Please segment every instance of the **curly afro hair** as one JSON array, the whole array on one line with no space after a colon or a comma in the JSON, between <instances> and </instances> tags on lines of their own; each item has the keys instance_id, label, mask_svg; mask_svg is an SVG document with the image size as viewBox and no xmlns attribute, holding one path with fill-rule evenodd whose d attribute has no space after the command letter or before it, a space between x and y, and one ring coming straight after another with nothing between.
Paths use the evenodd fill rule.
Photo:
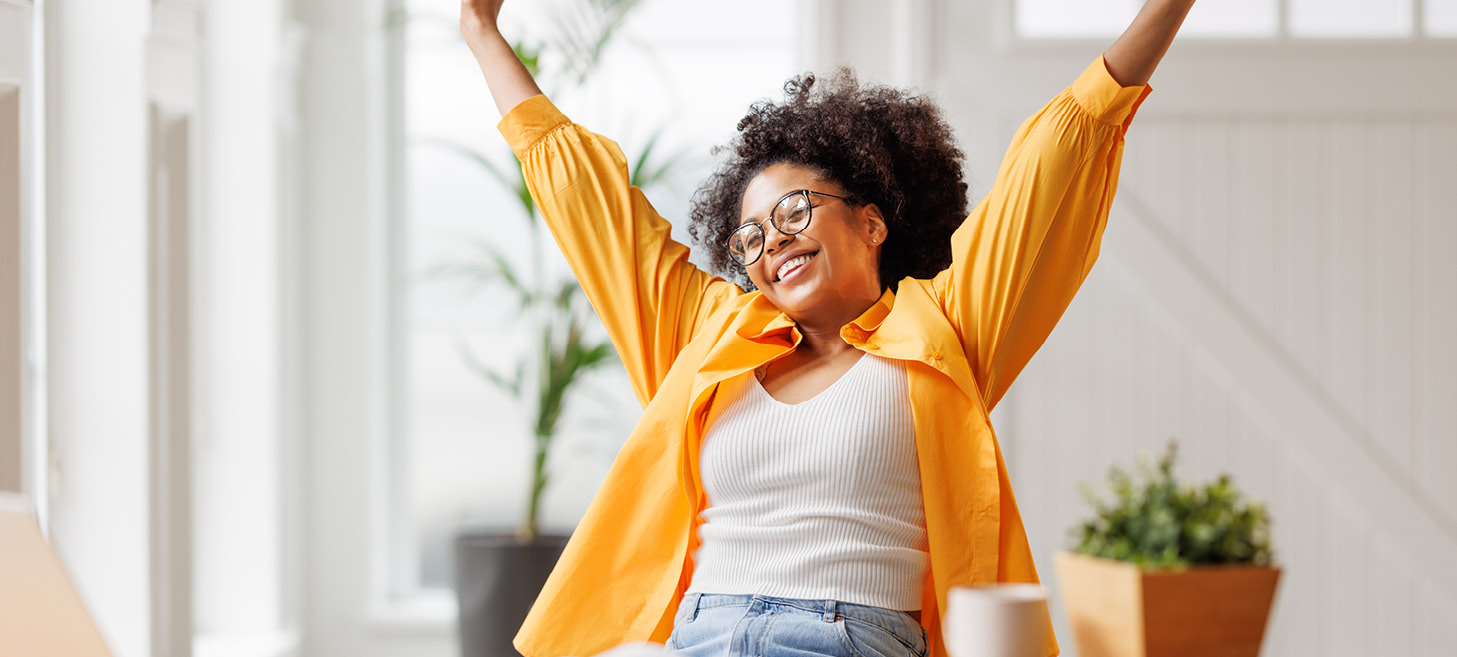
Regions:
<instances>
[{"instance_id":1,"label":"curly afro hair","mask_svg":"<svg viewBox=\"0 0 1457 657\"><path fill-rule=\"evenodd\" d=\"M714 174L696 191L691 203L689 232L697 244L708 250L710 269L747 290L755 289L743 267L736 264L723 246L740 223L742 197L749 182L768 166L781 163L807 167L844 188L851 205L876 204L884 215L889 235L881 250L880 283L893 290L903 277L930 278L951 263L950 236L967 215L967 184L963 181L962 156L938 107L927 98L886 86L860 84L850 70L840 69L825 83L818 84L814 74L803 74L785 82L785 100L756 102L737 126L738 133L729 144L715 148L714 155L729 154Z\"/></svg>"}]
</instances>

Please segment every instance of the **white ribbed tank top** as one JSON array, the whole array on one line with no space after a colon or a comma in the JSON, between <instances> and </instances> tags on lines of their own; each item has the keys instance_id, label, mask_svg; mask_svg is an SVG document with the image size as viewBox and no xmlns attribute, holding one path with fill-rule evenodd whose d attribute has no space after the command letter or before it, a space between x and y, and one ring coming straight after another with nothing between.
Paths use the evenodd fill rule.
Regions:
<instances>
[{"instance_id":1,"label":"white ribbed tank top","mask_svg":"<svg viewBox=\"0 0 1457 657\"><path fill-rule=\"evenodd\" d=\"M694 573L688 592L761 595L808 599L827 599L908 611L919 610L928 557L923 503L904 362L865 354L841 378L814 398L793 406L773 399L750 372L721 383L717 392L725 409L706 433L700 453L700 473L709 504L702 512Z\"/></svg>"}]
</instances>

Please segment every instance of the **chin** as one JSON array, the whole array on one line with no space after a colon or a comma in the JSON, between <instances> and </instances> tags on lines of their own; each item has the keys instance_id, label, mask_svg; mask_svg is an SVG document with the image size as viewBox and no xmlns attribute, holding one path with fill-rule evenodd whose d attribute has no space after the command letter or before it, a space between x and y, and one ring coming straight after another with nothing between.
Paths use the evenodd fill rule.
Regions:
<instances>
[{"instance_id":1,"label":"chin","mask_svg":"<svg viewBox=\"0 0 1457 657\"><path fill-rule=\"evenodd\" d=\"M822 298L818 300L814 290L802 289L796 289L787 293L777 290L769 296L770 301L781 311L794 318L802 317L824 303Z\"/></svg>"}]
</instances>

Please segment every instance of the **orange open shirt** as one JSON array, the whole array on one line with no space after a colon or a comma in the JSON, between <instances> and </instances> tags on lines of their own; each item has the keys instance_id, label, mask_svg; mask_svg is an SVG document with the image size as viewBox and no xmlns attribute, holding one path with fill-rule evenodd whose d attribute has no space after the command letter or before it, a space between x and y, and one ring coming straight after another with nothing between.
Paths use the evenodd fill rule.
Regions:
<instances>
[{"instance_id":1,"label":"orange open shirt","mask_svg":"<svg viewBox=\"0 0 1457 657\"><path fill-rule=\"evenodd\" d=\"M512 108L498 126L521 161L531 193L621 356L645 412L615 461L514 642L527 657L587 656L629 641L664 641L691 576L701 511L707 504L697 469L700 442L722 405L714 403L717 385L794 349L801 338L793 322L762 297L697 269L688 262L688 248L672 240L669 225L630 182L626 160L616 143L572 123L542 95ZM1094 263L1117 182L1125 131L1150 88L1118 86L1100 58L1018 129L990 191L952 236L953 264L930 280L906 279L840 332L849 344L877 355L906 361L930 555L921 616L935 657L944 652L939 622L951 586L996 582L1037 582L1037 573L988 413L1050 333Z\"/></svg>"}]
</instances>

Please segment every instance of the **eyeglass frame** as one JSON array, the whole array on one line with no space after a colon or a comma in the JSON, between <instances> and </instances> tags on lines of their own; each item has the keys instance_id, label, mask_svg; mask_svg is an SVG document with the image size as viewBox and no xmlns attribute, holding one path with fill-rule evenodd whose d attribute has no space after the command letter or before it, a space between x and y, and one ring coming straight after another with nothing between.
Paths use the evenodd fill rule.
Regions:
<instances>
[{"instance_id":1,"label":"eyeglass frame","mask_svg":"<svg viewBox=\"0 0 1457 657\"><path fill-rule=\"evenodd\" d=\"M731 259L738 260L730 246L734 236L746 226L756 226L767 242L767 232L762 228L765 222L771 223L777 231L784 235L796 235L808 228L812 220L814 205L809 198L810 194L832 198L851 204L849 198L807 189L800 189L788 192L777 201L766 218L759 221L748 221L741 224L733 231L728 239L724 244L724 248L729 251ZM786 200L798 194L804 195L807 203L806 210L808 216L803 226L793 232L783 231L774 220L774 211ZM738 264L743 267L747 267L757 262L765 254L765 246L761 244L758 255L753 259Z\"/></svg>"}]
</instances>

